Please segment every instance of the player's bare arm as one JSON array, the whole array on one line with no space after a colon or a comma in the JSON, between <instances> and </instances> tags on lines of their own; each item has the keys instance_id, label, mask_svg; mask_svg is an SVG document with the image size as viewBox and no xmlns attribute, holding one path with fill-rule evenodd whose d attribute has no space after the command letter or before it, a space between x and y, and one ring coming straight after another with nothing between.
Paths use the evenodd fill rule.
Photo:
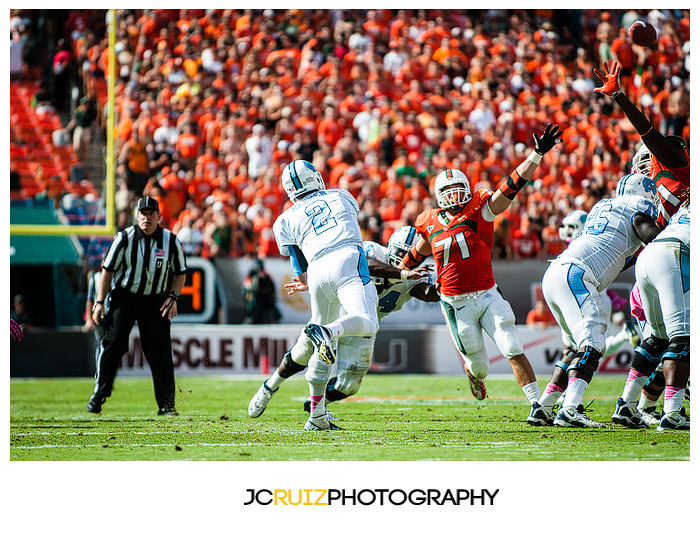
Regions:
<instances>
[{"instance_id":1,"label":"player's bare arm","mask_svg":"<svg viewBox=\"0 0 700 536\"><path fill-rule=\"evenodd\" d=\"M533 176L543 156L557 144L561 142L562 131L558 125L552 125L550 122L545 129L544 133L540 136L534 133L533 136L535 145L534 150L514 171L508 179L502 183L498 190L492 195L488 202L491 212L495 215L502 213L508 208L517 194L527 183Z\"/></svg>"},{"instance_id":2,"label":"player's bare arm","mask_svg":"<svg viewBox=\"0 0 700 536\"><path fill-rule=\"evenodd\" d=\"M416 280L427 276L431 273L432 266L428 265L422 266L412 270L404 269L390 265L376 259L368 258L368 266L370 275L376 277L380 277L388 279L399 279Z\"/></svg>"},{"instance_id":3,"label":"player's bare arm","mask_svg":"<svg viewBox=\"0 0 700 536\"><path fill-rule=\"evenodd\" d=\"M616 61L609 66L604 61L603 66L603 73L594 68L594 72L603 83L603 86L594 88L594 91L611 97L620 107L640 135L644 143L652 154L663 164L669 167L685 167L688 163L683 151L656 129L652 125L646 117L626 96L622 90L619 82L620 66Z\"/></svg>"},{"instance_id":4,"label":"player's bare arm","mask_svg":"<svg viewBox=\"0 0 700 536\"><path fill-rule=\"evenodd\" d=\"M433 284L425 283L418 283L410 289L411 296L419 300L426 302L436 302L440 300L440 295L437 286Z\"/></svg>"}]
</instances>

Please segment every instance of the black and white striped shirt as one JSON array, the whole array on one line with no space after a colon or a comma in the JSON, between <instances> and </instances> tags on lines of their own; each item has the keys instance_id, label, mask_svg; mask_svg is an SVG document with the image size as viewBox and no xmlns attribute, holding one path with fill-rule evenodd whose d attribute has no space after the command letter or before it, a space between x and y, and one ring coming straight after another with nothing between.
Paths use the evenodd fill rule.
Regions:
<instances>
[{"instance_id":1,"label":"black and white striped shirt","mask_svg":"<svg viewBox=\"0 0 700 536\"><path fill-rule=\"evenodd\" d=\"M174 275L184 274L187 270L185 256L181 243L171 231L158 226L151 236L147 236L135 225L117 233L103 261L103 268L114 274L112 281L112 289L117 289L141 296L154 296L169 292Z\"/></svg>"}]
</instances>

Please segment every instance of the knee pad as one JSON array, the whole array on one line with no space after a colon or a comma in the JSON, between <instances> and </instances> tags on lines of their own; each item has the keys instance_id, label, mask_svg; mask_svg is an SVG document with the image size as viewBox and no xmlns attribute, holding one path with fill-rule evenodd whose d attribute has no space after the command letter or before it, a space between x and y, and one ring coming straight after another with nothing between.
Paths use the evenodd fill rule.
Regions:
<instances>
[{"instance_id":1,"label":"knee pad","mask_svg":"<svg viewBox=\"0 0 700 536\"><path fill-rule=\"evenodd\" d=\"M600 352L589 346L587 346L577 352L574 358L568 368L569 371L574 370L579 370L579 377L589 382L593 376L598 367L601 356Z\"/></svg>"},{"instance_id":2,"label":"knee pad","mask_svg":"<svg viewBox=\"0 0 700 536\"><path fill-rule=\"evenodd\" d=\"M334 377L329 380L326 389L326 398L327 402L331 402L341 400L355 393L350 393L346 394L342 392L336 388L338 379L338 377Z\"/></svg>"},{"instance_id":3,"label":"knee pad","mask_svg":"<svg viewBox=\"0 0 700 536\"><path fill-rule=\"evenodd\" d=\"M282 362L286 368L289 373L285 375L279 374L283 377L288 377L301 371L307 367L296 362L292 358L291 351L287 351L284 355Z\"/></svg>"},{"instance_id":4,"label":"knee pad","mask_svg":"<svg viewBox=\"0 0 700 536\"><path fill-rule=\"evenodd\" d=\"M655 367L661 359L663 353L669 345L669 340L659 338L652 335L644 340L641 344L634 349L635 355L638 354L652 363Z\"/></svg>"},{"instance_id":5,"label":"knee pad","mask_svg":"<svg viewBox=\"0 0 700 536\"><path fill-rule=\"evenodd\" d=\"M569 348L569 349L565 351L563 355L561 360L557 360L554 364L555 367L559 368L565 372L567 372L569 366L572 361L576 355L577 350L573 348Z\"/></svg>"},{"instance_id":6,"label":"knee pad","mask_svg":"<svg viewBox=\"0 0 700 536\"><path fill-rule=\"evenodd\" d=\"M469 364L469 369L471 373L474 377L478 379L482 379L486 378L489 372L488 364L482 361L476 361Z\"/></svg>"},{"instance_id":7,"label":"knee pad","mask_svg":"<svg viewBox=\"0 0 700 536\"><path fill-rule=\"evenodd\" d=\"M642 374L651 378L652 374L654 374L658 364L658 361L651 361L641 354L635 351L633 357L631 364L631 368L635 369Z\"/></svg>"},{"instance_id":8,"label":"knee pad","mask_svg":"<svg viewBox=\"0 0 700 536\"><path fill-rule=\"evenodd\" d=\"M683 337L672 338L665 352L662 355L662 361L671 360L678 361L690 365L689 357L690 353L689 336L681 336Z\"/></svg>"}]
</instances>

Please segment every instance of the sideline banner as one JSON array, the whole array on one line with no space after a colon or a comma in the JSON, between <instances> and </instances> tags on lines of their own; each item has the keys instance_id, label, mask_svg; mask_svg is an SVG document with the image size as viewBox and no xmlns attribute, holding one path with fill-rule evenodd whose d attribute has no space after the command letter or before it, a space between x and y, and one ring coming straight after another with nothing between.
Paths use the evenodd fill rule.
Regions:
<instances>
[{"instance_id":1,"label":"sideline banner","mask_svg":"<svg viewBox=\"0 0 700 536\"><path fill-rule=\"evenodd\" d=\"M171 327L173 346L173 358L176 374L270 374L280 363L286 351L290 349L301 332L303 324L203 326L179 324ZM371 373L409 373L464 374L463 362L451 340L446 326L408 325L383 327L378 333ZM528 358L536 374L546 375L551 373L554 362L561 357L562 347L560 330L554 327L543 329L521 326L518 330ZM149 369L142 351L138 330L133 329L130 339L129 350L122 360L119 371L120 375L150 375ZM632 360L633 348L626 342L617 353L601 362L598 373L626 373ZM490 373L512 373L507 360L486 335L486 350L489 357Z\"/></svg>"}]
</instances>

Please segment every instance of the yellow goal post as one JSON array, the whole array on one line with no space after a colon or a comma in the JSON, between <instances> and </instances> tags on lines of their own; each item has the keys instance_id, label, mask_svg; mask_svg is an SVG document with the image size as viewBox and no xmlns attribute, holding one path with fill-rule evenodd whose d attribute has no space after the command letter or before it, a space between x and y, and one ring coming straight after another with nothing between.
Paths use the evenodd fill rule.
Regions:
<instances>
[{"instance_id":1,"label":"yellow goal post","mask_svg":"<svg viewBox=\"0 0 700 536\"><path fill-rule=\"evenodd\" d=\"M104 184L105 192L105 225L22 224L10 225L10 235L18 235L51 236L86 235L114 235L116 228L115 199L115 152L114 139L115 115L115 87L116 65L115 51L116 33L116 9L108 9L108 21L109 71L107 79L108 99L108 105L106 143L106 172Z\"/></svg>"}]
</instances>

